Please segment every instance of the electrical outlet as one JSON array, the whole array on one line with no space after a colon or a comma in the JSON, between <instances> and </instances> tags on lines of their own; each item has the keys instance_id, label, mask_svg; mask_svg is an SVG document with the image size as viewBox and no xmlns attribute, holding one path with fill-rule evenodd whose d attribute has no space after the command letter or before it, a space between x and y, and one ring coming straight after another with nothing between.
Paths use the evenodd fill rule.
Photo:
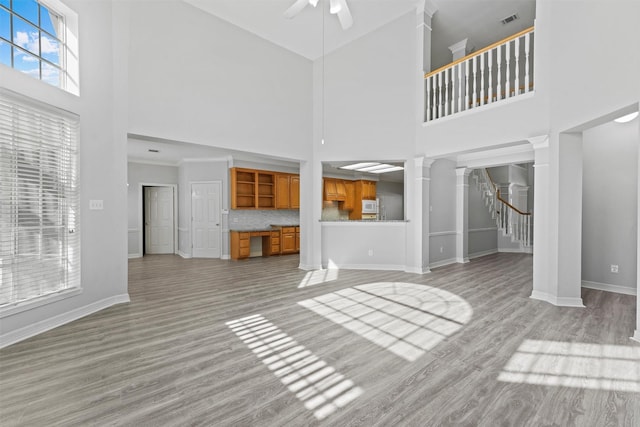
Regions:
<instances>
[{"instance_id":1,"label":"electrical outlet","mask_svg":"<svg viewBox=\"0 0 640 427\"><path fill-rule=\"evenodd\" d=\"M103 200L90 200L89 209L92 210L103 210Z\"/></svg>"},{"instance_id":2,"label":"electrical outlet","mask_svg":"<svg viewBox=\"0 0 640 427\"><path fill-rule=\"evenodd\" d=\"M619 266L617 265L612 264L610 267L611 274L612 273L618 273L619 271Z\"/></svg>"},{"instance_id":3,"label":"electrical outlet","mask_svg":"<svg viewBox=\"0 0 640 427\"><path fill-rule=\"evenodd\" d=\"M371 256L373 256L373 249L369 249L368 251L368 255Z\"/></svg>"}]
</instances>

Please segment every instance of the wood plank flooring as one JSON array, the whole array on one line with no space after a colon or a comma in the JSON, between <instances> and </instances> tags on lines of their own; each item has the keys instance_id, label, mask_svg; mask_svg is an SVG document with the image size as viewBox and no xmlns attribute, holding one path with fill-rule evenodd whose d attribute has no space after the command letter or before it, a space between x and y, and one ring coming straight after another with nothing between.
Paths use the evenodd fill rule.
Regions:
<instances>
[{"instance_id":1,"label":"wood plank flooring","mask_svg":"<svg viewBox=\"0 0 640 427\"><path fill-rule=\"evenodd\" d=\"M397 272L340 270L335 279L300 288L323 275L298 270L298 256L255 258L239 262L180 258L162 254L129 261L130 304L115 306L0 351L0 424L4 426L74 426L97 425L176 426L296 426L319 425L342 426L640 426L640 345L629 340L634 328L636 297L585 289L582 295L587 308L560 308L531 299L532 256L519 254L496 254L419 275ZM413 343L424 350L414 361L388 350L391 344L440 333L438 340ZM379 282L418 284L424 292L412 295L356 287ZM306 308L298 302L316 299L331 306L332 318ZM470 305L469 319L459 322L464 316L460 298ZM351 306L350 298L365 298Z\"/></svg>"}]
</instances>

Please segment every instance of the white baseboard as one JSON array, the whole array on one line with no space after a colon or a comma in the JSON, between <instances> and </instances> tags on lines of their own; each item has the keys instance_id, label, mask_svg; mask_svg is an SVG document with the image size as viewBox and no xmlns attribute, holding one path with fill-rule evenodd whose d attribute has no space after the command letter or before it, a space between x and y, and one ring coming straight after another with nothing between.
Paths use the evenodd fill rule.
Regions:
<instances>
[{"instance_id":1,"label":"white baseboard","mask_svg":"<svg viewBox=\"0 0 640 427\"><path fill-rule=\"evenodd\" d=\"M299 269L307 271L320 270L324 269L323 268L322 265L318 265L306 264L300 263L298 267Z\"/></svg>"},{"instance_id":2,"label":"white baseboard","mask_svg":"<svg viewBox=\"0 0 640 427\"><path fill-rule=\"evenodd\" d=\"M616 285L611 284L588 281L582 280L582 287L592 289L623 294L630 295L637 295L637 290L633 288Z\"/></svg>"},{"instance_id":3,"label":"white baseboard","mask_svg":"<svg viewBox=\"0 0 640 427\"><path fill-rule=\"evenodd\" d=\"M488 250L482 251L469 254L469 259L474 259L498 253L498 249L490 249Z\"/></svg>"},{"instance_id":4,"label":"white baseboard","mask_svg":"<svg viewBox=\"0 0 640 427\"><path fill-rule=\"evenodd\" d=\"M366 270L382 270L401 271L405 271L405 265L377 264L346 264L342 265L338 265L338 269Z\"/></svg>"},{"instance_id":5,"label":"white baseboard","mask_svg":"<svg viewBox=\"0 0 640 427\"><path fill-rule=\"evenodd\" d=\"M429 264L429 268L431 269L440 267L456 263L458 262L456 258L449 258L451 259L447 259L439 261L434 262Z\"/></svg>"},{"instance_id":6,"label":"white baseboard","mask_svg":"<svg viewBox=\"0 0 640 427\"><path fill-rule=\"evenodd\" d=\"M178 250L177 254L183 258L188 259L192 258L193 257L189 254L186 254L185 252Z\"/></svg>"},{"instance_id":7,"label":"white baseboard","mask_svg":"<svg viewBox=\"0 0 640 427\"><path fill-rule=\"evenodd\" d=\"M497 252L504 253L527 253L532 254L533 252L531 247L525 248L526 247L521 247L519 248L499 248L498 247Z\"/></svg>"},{"instance_id":8,"label":"white baseboard","mask_svg":"<svg viewBox=\"0 0 640 427\"><path fill-rule=\"evenodd\" d=\"M128 254L128 258L130 259L137 258L141 258L142 256L142 254L137 253L135 254Z\"/></svg>"},{"instance_id":9,"label":"white baseboard","mask_svg":"<svg viewBox=\"0 0 640 427\"><path fill-rule=\"evenodd\" d=\"M534 290L529 298L544 301L557 306L568 307L576 307L583 308L585 307L583 303L582 298L558 297L550 294Z\"/></svg>"},{"instance_id":10,"label":"white baseboard","mask_svg":"<svg viewBox=\"0 0 640 427\"><path fill-rule=\"evenodd\" d=\"M630 337L631 339L635 341L640 342L640 329L636 329L638 330L635 330L634 336Z\"/></svg>"},{"instance_id":11,"label":"white baseboard","mask_svg":"<svg viewBox=\"0 0 640 427\"><path fill-rule=\"evenodd\" d=\"M231 259L230 255L222 255L220 259L223 260L229 260Z\"/></svg>"},{"instance_id":12,"label":"white baseboard","mask_svg":"<svg viewBox=\"0 0 640 427\"><path fill-rule=\"evenodd\" d=\"M457 257L456 260L457 263L466 263L470 262L470 258L468 257L462 257L464 258Z\"/></svg>"},{"instance_id":13,"label":"white baseboard","mask_svg":"<svg viewBox=\"0 0 640 427\"><path fill-rule=\"evenodd\" d=\"M0 348L2 348L50 330L117 304L128 303L130 300L128 293L107 298L73 310L13 331L0 335Z\"/></svg>"},{"instance_id":14,"label":"white baseboard","mask_svg":"<svg viewBox=\"0 0 640 427\"><path fill-rule=\"evenodd\" d=\"M408 273L419 274L426 274L431 272L429 267L421 267L423 268L415 267L405 267L404 271Z\"/></svg>"}]
</instances>

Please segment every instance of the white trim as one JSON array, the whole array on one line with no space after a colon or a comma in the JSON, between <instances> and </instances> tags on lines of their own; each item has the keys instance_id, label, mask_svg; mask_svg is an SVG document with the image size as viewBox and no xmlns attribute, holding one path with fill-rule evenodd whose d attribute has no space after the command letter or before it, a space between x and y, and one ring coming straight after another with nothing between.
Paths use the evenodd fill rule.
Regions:
<instances>
[{"instance_id":1,"label":"white trim","mask_svg":"<svg viewBox=\"0 0 640 427\"><path fill-rule=\"evenodd\" d=\"M457 235L457 232L455 231L442 231L440 232L435 232L429 233L429 237L436 237L440 236Z\"/></svg>"},{"instance_id":2,"label":"white trim","mask_svg":"<svg viewBox=\"0 0 640 427\"><path fill-rule=\"evenodd\" d=\"M499 229L496 227L487 227L489 228L485 228L469 229L468 232L471 233L481 232L492 231L496 231Z\"/></svg>"},{"instance_id":3,"label":"white trim","mask_svg":"<svg viewBox=\"0 0 640 427\"><path fill-rule=\"evenodd\" d=\"M109 307L118 304L126 303L130 302L130 298L128 294L122 294L100 300L85 306L50 318L2 335L0 335L0 348L2 348L42 333Z\"/></svg>"},{"instance_id":4,"label":"white trim","mask_svg":"<svg viewBox=\"0 0 640 427\"><path fill-rule=\"evenodd\" d=\"M630 339L635 341L640 342L640 330L635 330L634 336L630 337Z\"/></svg>"},{"instance_id":5,"label":"white trim","mask_svg":"<svg viewBox=\"0 0 640 427\"><path fill-rule=\"evenodd\" d=\"M141 231L137 228L129 228L128 231L128 233L133 233Z\"/></svg>"},{"instance_id":6,"label":"white trim","mask_svg":"<svg viewBox=\"0 0 640 427\"><path fill-rule=\"evenodd\" d=\"M623 286L604 283L582 280L582 287L592 289L622 294L629 295L637 295L637 289Z\"/></svg>"},{"instance_id":7,"label":"white trim","mask_svg":"<svg viewBox=\"0 0 640 427\"><path fill-rule=\"evenodd\" d=\"M405 271L405 265L380 264L343 264L338 266L334 269L340 270L344 269L361 270L384 270L401 271ZM330 269L328 268L322 268L325 269Z\"/></svg>"},{"instance_id":8,"label":"white trim","mask_svg":"<svg viewBox=\"0 0 640 427\"><path fill-rule=\"evenodd\" d=\"M582 298L558 297L554 295L534 290L529 298L547 302L556 306L572 307L583 308L585 307L583 303Z\"/></svg>"},{"instance_id":9,"label":"white trim","mask_svg":"<svg viewBox=\"0 0 640 427\"><path fill-rule=\"evenodd\" d=\"M309 264L304 264L300 263L298 267L298 269L300 269L306 271L321 270L323 269L321 265L316 266Z\"/></svg>"},{"instance_id":10,"label":"white trim","mask_svg":"<svg viewBox=\"0 0 640 427\"><path fill-rule=\"evenodd\" d=\"M451 259L440 260L442 261L430 262L429 264L429 268L431 269L440 267L448 265L457 263L457 259L455 258L449 258Z\"/></svg>"},{"instance_id":11,"label":"white trim","mask_svg":"<svg viewBox=\"0 0 640 427\"><path fill-rule=\"evenodd\" d=\"M185 259L189 259L193 257L192 256L191 254L188 254L180 250L178 250L177 254L183 258Z\"/></svg>"},{"instance_id":12,"label":"white trim","mask_svg":"<svg viewBox=\"0 0 640 427\"><path fill-rule=\"evenodd\" d=\"M219 157L197 158L185 158L181 159L178 163L179 166L185 163L189 163L214 162L223 162L227 163L229 159L228 160L228 156L224 156L226 157Z\"/></svg>"},{"instance_id":13,"label":"white trim","mask_svg":"<svg viewBox=\"0 0 640 427\"><path fill-rule=\"evenodd\" d=\"M224 254L222 255L221 255L220 259L223 260L230 260L231 258L229 254Z\"/></svg>"},{"instance_id":14,"label":"white trim","mask_svg":"<svg viewBox=\"0 0 640 427\"><path fill-rule=\"evenodd\" d=\"M530 254L534 253L532 247L524 247L522 246L518 248L498 248L498 252L505 253L524 253Z\"/></svg>"},{"instance_id":15,"label":"white trim","mask_svg":"<svg viewBox=\"0 0 640 427\"><path fill-rule=\"evenodd\" d=\"M168 160L164 161L163 160L159 160L141 159L133 157L128 157L127 162L129 163L133 163L150 165L163 166L179 168L179 162L172 162Z\"/></svg>"},{"instance_id":16,"label":"white trim","mask_svg":"<svg viewBox=\"0 0 640 427\"><path fill-rule=\"evenodd\" d=\"M470 258L469 257L465 257L459 258L461 257L456 257L456 262L459 263L466 263L470 262Z\"/></svg>"},{"instance_id":17,"label":"white trim","mask_svg":"<svg viewBox=\"0 0 640 427\"><path fill-rule=\"evenodd\" d=\"M427 274L431 272L429 267L421 267L423 268L417 267L406 267L404 271L407 273L420 274Z\"/></svg>"},{"instance_id":18,"label":"white trim","mask_svg":"<svg viewBox=\"0 0 640 427\"><path fill-rule=\"evenodd\" d=\"M128 254L128 259L141 258L142 256L142 254L140 253L134 253L132 254Z\"/></svg>"},{"instance_id":19,"label":"white trim","mask_svg":"<svg viewBox=\"0 0 640 427\"><path fill-rule=\"evenodd\" d=\"M219 184L220 191L219 196L220 216L220 225L219 242L218 244L220 255L219 257L206 257L209 259L221 259L225 251L230 252L230 248L223 249L223 227L222 213L224 210L223 206L224 182L221 180L197 181L189 181L188 185L191 197L189 199L189 204L191 216L191 220L189 222L189 241L188 243L191 249L191 258L193 254L193 250L194 246L193 242L194 238L193 226L193 184Z\"/></svg>"},{"instance_id":20,"label":"white trim","mask_svg":"<svg viewBox=\"0 0 640 427\"><path fill-rule=\"evenodd\" d=\"M469 259L473 259L498 253L500 251L497 249L492 249L488 250L477 252L470 254L469 255Z\"/></svg>"},{"instance_id":21,"label":"white trim","mask_svg":"<svg viewBox=\"0 0 640 427\"><path fill-rule=\"evenodd\" d=\"M177 184L143 183L138 183L138 220L141 227L138 228L141 230L138 240L138 247L142 256L144 255L143 252L144 245L143 241L144 231L143 233L144 225L144 199L143 195L145 186L158 187L172 187L173 197L174 223L173 249L172 253L176 254L178 247L178 188Z\"/></svg>"}]
</instances>

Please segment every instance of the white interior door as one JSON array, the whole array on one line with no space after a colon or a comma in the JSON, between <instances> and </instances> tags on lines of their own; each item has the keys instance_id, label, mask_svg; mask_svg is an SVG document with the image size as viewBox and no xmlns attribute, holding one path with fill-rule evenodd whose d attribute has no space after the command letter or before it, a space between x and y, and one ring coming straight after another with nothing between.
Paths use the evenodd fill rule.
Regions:
<instances>
[{"instance_id":1,"label":"white interior door","mask_svg":"<svg viewBox=\"0 0 640 427\"><path fill-rule=\"evenodd\" d=\"M204 258L221 258L221 182L212 182L210 183L192 183L191 187L192 201L192 239L193 249L192 256Z\"/></svg>"},{"instance_id":2,"label":"white interior door","mask_svg":"<svg viewBox=\"0 0 640 427\"><path fill-rule=\"evenodd\" d=\"M172 187L144 187L145 197L145 207L144 211L145 221L145 252L148 254L170 254L174 253L174 199Z\"/></svg>"}]
</instances>

